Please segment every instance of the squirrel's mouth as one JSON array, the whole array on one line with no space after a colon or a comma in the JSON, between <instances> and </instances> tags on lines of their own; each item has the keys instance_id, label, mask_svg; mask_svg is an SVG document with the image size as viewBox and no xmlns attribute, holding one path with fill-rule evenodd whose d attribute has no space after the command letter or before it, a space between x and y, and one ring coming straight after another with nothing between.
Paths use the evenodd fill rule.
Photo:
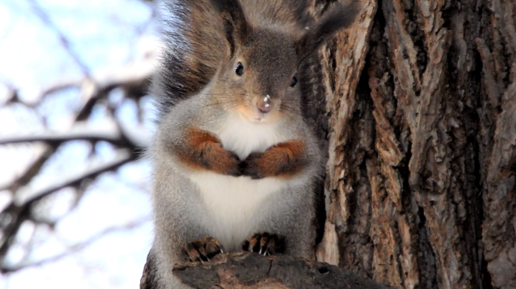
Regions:
<instances>
[{"instance_id":1,"label":"squirrel's mouth","mask_svg":"<svg viewBox=\"0 0 516 289\"><path fill-rule=\"evenodd\" d=\"M267 122L268 120L265 115L260 115L256 117L253 120L256 122Z\"/></svg>"}]
</instances>

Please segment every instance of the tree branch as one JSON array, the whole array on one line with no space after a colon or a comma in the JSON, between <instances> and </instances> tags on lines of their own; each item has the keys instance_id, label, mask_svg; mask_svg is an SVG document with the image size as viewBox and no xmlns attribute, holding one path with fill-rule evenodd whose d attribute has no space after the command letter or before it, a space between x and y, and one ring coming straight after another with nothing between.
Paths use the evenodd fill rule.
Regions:
<instances>
[{"instance_id":1,"label":"tree branch","mask_svg":"<svg viewBox=\"0 0 516 289\"><path fill-rule=\"evenodd\" d=\"M0 137L0 145L34 142L44 142L53 147L56 147L63 143L68 141L81 140L93 142L106 141L120 148L126 148L131 150L135 150L139 147L143 147L147 145L147 139L134 136L139 134L143 135L147 135L146 131L137 127L125 128L122 124L114 122L103 123L102 126L82 125L76 125L68 132L54 132L48 131L24 136Z\"/></svg>"},{"instance_id":2,"label":"tree branch","mask_svg":"<svg viewBox=\"0 0 516 289\"><path fill-rule=\"evenodd\" d=\"M1 267L0 272L3 274L7 273L11 273L31 267L35 267L43 265L49 263L57 261L65 257L70 256L70 254L81 250L89 246L100 239L110 234L117 232L134 229L150 221L150 218L144 218L142 219L134 220L123 224L109 227L105 229L84 241L70 246L62 252L53 256L40 260L29 263L23 264L18 265L14 267Z\"/></svg>"},{"instance_id":3,"label":"tree branch","mask_svg":"<svg viewBox=\"0 0 516 289\"><path fill-rule=\"evenodd\" d=\"M202 264L189 262L174 266L173 274L186 284L194 288L228 288L247 289L272 288L321 289L342 288L357 289L362 288L375 289L394 288L366 279L362 279L353 273L327 263L315 262L284 255L264 256L255 253L241 252L217 255L211 262ZM153 281L155 274L154 259L150 253L140 285L140 289L153 289L157 288Z\"/></svg>"},{"instance_id":4,"label":"tree branch","mask_svg":"<svg viewBox=\"0 0 516 289\"><path fill-rule=\"evenodd\" d=\"M0 214L0 220L9 220L8 224L2 231L2 237L0 240L0 264L3 264L3 261L8 250L22 223L26 220L31 219L31 208L33 204L42 199L57 191L67 187L78 186L85 180L90 179L94 179L102 173L115 170L125 164L136 159L137 157L133 152L122 152L112 161L95 167L76 177L65 180L61 183L35 194L29 199L20 204L15 203L14 201L3 210Z\"/></svg>"},{"instance_id":5,"label":"tree branch","mask_svg":"<svg viewBox=\"0 0 516 289\"><path fill-rule=\"evenodd\" d=\"M48 14L44 11L36 0L27 0L30 2L34 12L40 19L43 23L56 32L57 35L60 41L63 46L68 52L71 57L76 63L80 68L85 75L88 76L90 75L90 71L86 64L85 64L77 54L71 47L70 43L66 37L51 20Z\"/></svg>"}]
</instances>

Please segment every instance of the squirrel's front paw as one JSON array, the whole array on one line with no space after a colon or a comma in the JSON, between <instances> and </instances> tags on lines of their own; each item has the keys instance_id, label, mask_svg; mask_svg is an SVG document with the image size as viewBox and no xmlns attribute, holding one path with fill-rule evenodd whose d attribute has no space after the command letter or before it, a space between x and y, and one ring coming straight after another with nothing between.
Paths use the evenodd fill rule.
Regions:
<instances>
[{"instance_id":1,"label":"squirrel's front paw","mask_svg":"<svg viewBox=\"0 0 516 289\"><path fill-rule=\"evenodd\" d=\"M227 151L229 162L228 168L226 172L227 175L233 176L237 177L242 175L242 173L241 162L237 154L233 153L234 152Z\"/></svg>"},{"instance_id":2,"label":"squirrel's front paw","mask_svg":"<svg viewBox=\"0 0 516 289\"><path fill-rule=\"evenodd\" d=\"M183 247L183 253L186 254L190 261L194 262L199 261L202 263L205 261L210 261L210 257L211 258L220 253L224 253L222 246L217 240L211 237L206 237L203 239L190 242Z\"/></svg>"},{"instance_id":3,"label":"squirrel's front paw","mask_svg":"<svg viewBox=\"0 0 516 289\"><path fill-rule=\"evenodd\" d=\"M265 233L257 233L253 235L247 240L242 243L242 251L256 252L265 256L277 253L284 253L286 244L284 236L275 234Z\"/></svg>"},{"instance_id":4,"label":"squirrel's front paw","mask_svg":"<svg viewBox=\"0 0 516 289\"><path fill-rule=\"evenodd\" d=\"M265 175L263 171L260 167L260 166L259 162L263 155L263 153L251 153L245 160L240 163L240 167L242 175L246 176L250 176L253 179L260 179L265 177Z\"/></svg>"}]
</instances>

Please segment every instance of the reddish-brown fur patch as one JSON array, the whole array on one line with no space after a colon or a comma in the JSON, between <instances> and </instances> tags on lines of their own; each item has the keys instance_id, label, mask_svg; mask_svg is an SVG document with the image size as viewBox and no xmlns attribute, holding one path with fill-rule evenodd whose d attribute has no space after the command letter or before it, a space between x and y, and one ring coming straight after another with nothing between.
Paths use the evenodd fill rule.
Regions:
<instances>
[{"instance_id":1,"label":"reddish-brown fur patch","mask_svg":"<svg viewBox=\"0 0 516 289\"><path fill-rule=\"evenodd\" d=\"M177 146L174 150L181 163L193 169L200 170L207 170L222 174L239 176L240 172L239 165L240 161L237 155L223 149L219 139L214 135L206 131L198 129L187 129L185 136L185 142L181 145Z\"/></svg>"},{"instance_id":2,"label":"reddish-brown fur patch","mask_svg":"<svg viewBox=\"0 0 516 289\"><path fill-rule=\"evenodd\" d=\"M307 157L304 142L297 140L278 144L270 148L263 153L253 153L245 160L246 166L243 174L248 175L254 178L274 177L287 178L291 178L298 174L307 164Z\"/></svg>"}]
</instances>

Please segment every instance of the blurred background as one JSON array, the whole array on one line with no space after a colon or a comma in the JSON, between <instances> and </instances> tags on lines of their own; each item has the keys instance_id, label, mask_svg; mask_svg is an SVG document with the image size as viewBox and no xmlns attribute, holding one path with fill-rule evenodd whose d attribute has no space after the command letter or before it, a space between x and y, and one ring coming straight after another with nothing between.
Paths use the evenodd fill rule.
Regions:
<instances>
[{"instance_id":1,"label":"blurred background","mask_svg":"<svg viewBox=\"0 0 516 289\"><path fill-rule=\"evenodd\" d=\"M152 100L147 93L149 78L154 68L159 47L156 30L157 2L142 0L0 0L0 288L137 288L153 235L151 220L149 166L143 153L153 131L153 115Z\"/></svg>"}]
</instances>

